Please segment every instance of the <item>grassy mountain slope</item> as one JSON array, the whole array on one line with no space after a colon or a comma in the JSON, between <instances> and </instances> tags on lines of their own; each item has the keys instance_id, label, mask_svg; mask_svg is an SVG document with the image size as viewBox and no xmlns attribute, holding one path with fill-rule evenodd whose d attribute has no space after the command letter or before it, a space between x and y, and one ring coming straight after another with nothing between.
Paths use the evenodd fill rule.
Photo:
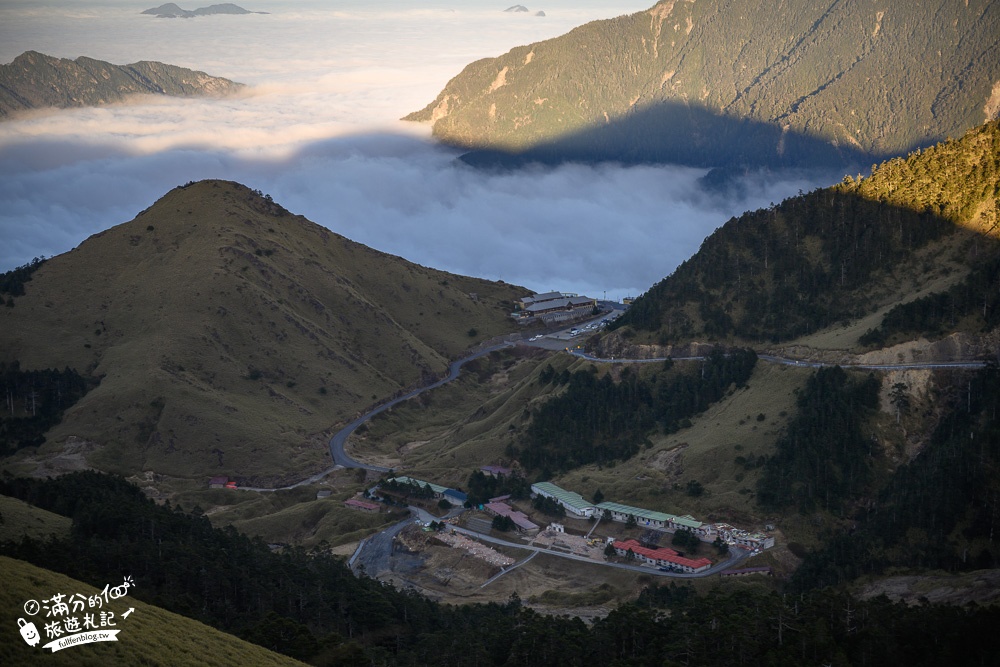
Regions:
<instances>
[{"instance_id":1,"label":"grassy mountain slope","mask_svg":"<svg viewBox=\"0 0 1000 667\"><path fill-rule=\"evenodd\" d=\"M53 654L23 642L18 635L18 619L27 617L21 608L27 600L41 601L59 593L68 597L78 593L89 596L100 593L95 587L17 559L0 556L0 565L4 585L0 587L0 623L4 628L4 641L0 643L0 661L9 666L46 664L57 665L104 665L115 664L224 666L229 665L300 665L304 663L242 640L193 620L127 596L111 602L119 632L118 641L68 647ZM32 619L42 636L41 645L49 641L43 628L48 620L36 615ZM136 610L125 619L120 617L130 606Z\"/></svg>"},{"instance_id":2,"label":"grassy mountain slope","mask_svg":"<svg viewBox=\"0 0 1000 667\"><path fill-rule=\"evenodd\" d=\"M964 137L885 162L864 179L847 178L842 184L790 199L772 208L751 212L730 220L707 239L697 253L640 298L614 326L622 329L603 345L609 351L638 331L640 340L665 344L687 339L742 340L756 342L785 341L867 317L869 328L878 326L880 319L869 317L904 302L960 284L973 269L989 263L996 256L1000 197L1000 122L994 121L968 132ZM957 309L947 331L979 332L992 327L993 315L999 304L985 293L975 309L966 304L968 319L961 322ZM855 347L859 332L855 327L855 342L844 341L844 347Z\"/></svg>"},{"instance_id":3,"label":"grassy mountain slope","mask_svg":"<svg viewBox=\"0 0 1000 667\"><path fill-rule=\"evenodd\" d=\"M186 97L227 95L242 89L244 85L222 78L210 76L202 72L151 61L143 61L126 65L117 65L85 57L74 60L56 58L29 50L13 60L12 64L0 65L0 119L18 111L50 107L73 107L96 106L122 101L130 96L140 94L155 94Z\"/></svg>"},{"instance_id":4,"label":"grassy mountain slope","mask_svg":"<svg viewBox=\"0 0 1000 667\"><path fill-rule=\"evenodd\" d=\"M834 163L896 154L956 135L995 116L1000 105L1000 3L990 0L899 4L881 0L817 1L762 5L748 0L702 1L664 0L645 12L587 24L557 38L516 48L501 56L468 64L426 108L405 118L434 123L434 135L458 146L526 154L543 160L562 157L675 162L700 165Z\"/></svg>"},{"instance_id":5,"label":"grassy mountain slope","mask_svg":"<svg viewBox=\"0 0 1000 667\"><path fill-rule=\"evenodd\" d=\"M142 470L202 480L207 475L277 478L328 464L324 439L309 439L375 401L445 370L447 362L484 337L510 331L509 302L524 290L509 285L456 276L422 267L352 242L281 208L268 198L235 183L206 181L174 189L132 221L97 234L69 253L49 260L34 273L25 293L0 312L0 353L5 361L19 360L22 368L70 367L101 379L101 384L68 411L38 455L84 456L100 468L129 472Z\"/></svg>"},{"instance_id":6,"label":"grassy mountain slope","mask_svg":"<svg viewBox=\"0 0 1000 667\"><path fill-rule=\"evenodd\" d=\"M4 495L0 495L0 541L18 541L25 536L32 538L45 539L50 536L58 538L68 537L70 530L71 520L66 517L33 506L21 500Z\"/></svg>"}]
</instances>

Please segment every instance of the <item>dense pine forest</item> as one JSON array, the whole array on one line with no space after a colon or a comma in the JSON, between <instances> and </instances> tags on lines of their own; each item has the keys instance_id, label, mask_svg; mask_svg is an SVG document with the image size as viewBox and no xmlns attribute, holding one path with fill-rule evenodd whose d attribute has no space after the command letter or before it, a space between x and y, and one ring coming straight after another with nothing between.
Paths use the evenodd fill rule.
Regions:
<instances>
[{"instance_id":1,"label":"dense pine forest","mask_svg":"<svg viewBox=\"0 0 1000 667\"><path fill-rule=\"evenodd\" d=\"M797 411L782 437L777 440L775 454L768 459L758 485L757 503L768 508L797 507L800 512L807 513L819 509L842 514L846 505L871 490L876 464L881 455L879 443L867 429L867 423L878 405L879 383L873 375L857 379L850 378L842 368L834 367L821 369L811 376L797 402Z\"/></svg>"},{"instance_id":2,"label":"dense pine forest","mask_svg":"<svg viewBox=\"0 0 1000 667\"><path fill-rule=\"evenodd\" d=\"M567 370L557 374L549 365L539 374L539 382L566 387L565 391L550 399L534 412L523 447L512 447L508 453L529 469L542 471L542 477L590 463L606 463L634 456L642 443L654 428L670 434L690 423L689 419L722 398L731 386L743 387L752 373L758 357L752 350L741 349L725 352L716 348L704 362L694 366L677 364L669 360L653 373L641 374L625 368L618 383L608 373L598 378L596 366L571 373Z\"/></svg>"},{"instance_id":3,"label":"dense pine forest","mask_svg":"<svg viewBox=\"0 0 1000 667\"><path fill-rule=\"evenodd\" d=\"M64 412L86 394L97 383L79 375L75 370L67 368L61 371L53 369L34 371L22 371L18 362L7 364L0 362L0 392L3 403L0 407L0 456L9 455L22 448L39 446L45 442L45 433L60 421Z\"/></svg>"},{"instance_id":4,"label":"dense pine forest","mask_svg":"<svg viewBox=\"0 0 1000 667\"><path fill-rule=\"evenodd\" d=\"M864 574L881 574L894 567L957 571L1000 567L1000 545L995 541L1000 532L1000 426L997 415L1000 404L1000 372L994 364L979 372L939 372L940 387L934 398L944 413L920 455L898 467L875 494L845 494L844 505L852 507L853 530L829 534L824 546L809 555L794 575L793 586L801 591L818 586L845 584ZM862 451L862 460L872 461Z\"/></svg>"},{"instance_id":5,"label":"dense pine forest","mask_svg":"<svg viewBox=\"0 0 1000 667\"><path fill-rule=\"evenodd\" d=\"M635 603L624 604L589 627L577 618L542 616L514 597L503 604L450 606L355 575L336 557L294 549L277 552L230 529L213 529L204 517L154 503L122 478L84 471L51 480L8 479L0 482L0 492L73 518L71 537L43 542L29 539L0 545L1 552L100 586L117 574L133 576L135 596L316 665L620 665L624 666L798 664L937 665L943 664L992 665L1000 643L994 630L1000 619L998 607L908 606L881 598L862 600L840 590L806 588L794 595L784 595L749 584L721 585L706 595L676 584L648 587Z\"/></svg>"},{"instance_id":6,"label":"dense pine forest","mask_svg":"<svg viewBox=\"0 0 1000 667\"><path fill-rule=\"evenodd\" d=\"M636 301L610 328L649 332L664 344L698 336L765 342L789 340L868 313L878 305L871 297L874 287L891 279L890 269L912 260L918 251L965 228L973 234L970 250L955 260L976 272L963 286L887 316L886 332L904 330L907 315L927 310L912 326L932 331L980 311L976 329L994 320L997 291L975 294L977 288L997 286L995 231L1000 211L1000 121L994 121L968 132L964 137L873 166L871 178L846 178L841 184L788 199L780 204L732 219L705 240L699 252ZM913 270L918 273L929 267L917 264Z\"/></svg>"}]
</instances>

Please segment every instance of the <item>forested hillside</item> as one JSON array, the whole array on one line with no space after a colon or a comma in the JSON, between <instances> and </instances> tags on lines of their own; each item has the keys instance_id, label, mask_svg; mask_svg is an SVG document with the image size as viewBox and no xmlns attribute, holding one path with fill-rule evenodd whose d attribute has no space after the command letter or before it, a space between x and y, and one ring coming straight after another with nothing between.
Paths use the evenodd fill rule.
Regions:
<instances>
[{"instance_id":1,"label":"forested hillside","mask_svg":"<svg viewBox=\"0 0 1000 667\"><path fill-rule=\"evenodd\" d=\"M801 426L822 422L816 417L831 412L829 404L843 405L850 393L840 392L822 406L816 403L799 415L800 428L791 429L760 483L760 500L773 504L804 503L803 509L829 505L823 486L832 491L842 515L850 519L850 529L828 533L823 545L807 555L791 582L798 590L849 583L864 575L883 575L891 568L907 568L913 573L934 570L953 572L1000 567L1000 547L995 539L1000 527L1000 426L996 413L1000 400L1000 375L995 363L980 372L938 373L935 397L940 416L920 454L895 469L874 493L863 491L881 452L871 432L863 433L853 424L842 430L834 420L826 424L832 434L844 432L845 438L809 440ZM812 458L824 470L806 471ZM824 483L824 479L839 482L842 493ZM846 456L852 456L853 472L844 465ZM792 470L785 472L782 467L791 464Z\"/></svg>"},{"instance_id":2,"label":"forested hillside","mask_svg":"<svg viewBox=\"0 0 1000 667\"><path fill-rule=\"evenodd\" d=\"M691 423L690 419L723 397L731 386L744 387L758 359L752 350L733 350L727 355L717 348L698 368L677 369L671 361L650 373L633 372L626 367L617 383L609 373L598 378L596 367L570 373L566 370L557 375L550 365L540 373L539 380L557 387L565 385L566 390L541 404L534 412L522 444L510 448L507 453L529 469L542 471L542 478L550 478L553 474L591 463L602 464L633 457L653 431L672 433Z\"/></svg>"},{"instance_id":3,"label":"forested hillside","mask_svg":"<svg viewBox=\"0 0 1000 667\"><path fill-rule=\"evenodd\" d=\"M456 145L530 159L601 159L631 162L671 162L702 166L847 164L892 156L959 134L995 116L1000 105L1000 4L993 0L918 3L860 0L760 4L749 0L664 0L645 12L584 25L563 36L514 49L499 57L475 61L449 82L434 102L406 119L434 123L434 136Z\"/></svg>"},{"instance_id":4,"label":"forested hillside","mask_svg":"<svg viewBox=\"0 0 1000 667\"><path fill-rule=\"evenodd\" d=\"M970 280L981 287L996 284L997 223L1000 210L1000 123L994 121L970 131L963 137L874 166L871 176L861 179L847 178L840 185L791 198L771 208L750 212L729 221L705 240L698 252L635 302L611 328L627 328L663 343L699 337L766 342L789 340L848 319L859 318L884 306L909 300L917 282L943 275L953 278L974 272ZM974 295L967 288L944 298L948 304L937 306L938 318L924 326L889 312L887 325L943 332L954 326L979 331L996 317L1000 291L991 288Z\"/></svg>"},{"instance_id":5,"label":"forested hillside","mask_svg":"<svg viewBox=\"0 0 1000 667\"><path fill-rule=\"evenodd\" d=\"M22 371L17 362L9 364L0 362L0 397L3 403L0 409L0 456L7 456L22 448L39 446L45 442L45 433L60 421L65 411L97 384L96 380L87 380L74 370L66 368L62 371L51 369L31 371Z\"/></svg>"}]
</instances>

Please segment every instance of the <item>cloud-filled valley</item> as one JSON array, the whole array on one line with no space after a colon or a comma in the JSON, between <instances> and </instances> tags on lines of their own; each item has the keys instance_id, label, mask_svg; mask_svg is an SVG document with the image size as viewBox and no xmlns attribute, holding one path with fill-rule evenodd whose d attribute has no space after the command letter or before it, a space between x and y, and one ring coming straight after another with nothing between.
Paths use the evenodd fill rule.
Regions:
<instances>
[{"instance_id":1,"label":"cloud-filled valley","mask_svg":"<svg viewBox=\"0 0 1000 667\"><path fill-rule=\"evenodd\" d=\"M503 13L504 5L480 1L429 4L416 9L409 2L339 3L257 2L241 6L270 14L168 20L140 15L136 4L68 2L45 9L17 2L0 8L0 59L6 62L28 49L60 57L88 56L120 64L155 59L249 84L253 88L241 97L216 100L147 99L103 108L38 112L0 125L0 271L37 257L65 252L90 235L131 218L177 184L204 178L230 178L267 193L283 206L352 239L434 268L522 284L536 290L558 289L619 297L643 291L695 251L703 238L732 215L838 179L838 174L753 176L736 195L713 194L697 187L702 171L676 167L567 166L497 174L480 173L455 160L457 153L431 142L428 129L395 120L431 101L447 81L473 60L563 33L585 21L646 8L647 3L545 2L546 17Z\"/></svg>"}]
</instances>

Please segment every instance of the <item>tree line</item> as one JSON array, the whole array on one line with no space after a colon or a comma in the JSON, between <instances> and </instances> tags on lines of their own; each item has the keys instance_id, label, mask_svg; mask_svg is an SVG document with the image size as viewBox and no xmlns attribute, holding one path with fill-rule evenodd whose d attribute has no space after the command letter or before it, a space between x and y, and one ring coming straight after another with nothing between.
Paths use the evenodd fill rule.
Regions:
<instances>
[{"instance_id":1,"label":"tree line","mask_svg":"<svg viewBox=\"0 0 1000 667\"><path fill-rule=\"evenodd\" d=\"M776 442L775 453L767 459L757 485L757 501L762 507L775 509L793 506L805 513L818 509L843 514L854 500L871 489L875 474L875 466L881 456L881 446L866 425L878 405L879 382L872 374L859 378L852 378L841 367L821 368L809 378L797 401L797 410L783 435Z\"/></svg>"},{"instance_id":2,"label":"tree line","mask_svg":"<svg viewBox=\"0 0 1000 667\"><path fill-rule=\"evenodd\" d=\"M883 317L879 326L863 334L858 342L865 346L881 347L907 336L924 336L937 339L955 330L987 332L1000 325L1000 257L994 255L976 267L958 284L944 291L930 294L892 308Z\"/></svg>"},{"instance_id":3,"label":"tree line","mask_svg":"<svg viewBox=\"0 0 1000 667\"><path fill-rule=\"evenodd\" d=\"M530 496L530 483L520 474L515 471L508 475L492 475L486 474L479 469L470 474L467 484L467 498L470 505L475 506L486 503L491 498L508 495L515 499L524 499Z\"/></svg>"},{"instance_id":4,"label":"tree line","mask_svg":"<svg viewBox=\"0 0 1000 667\"><path fill-rule=\"evenodd\" d=\"M25 283L30 281L32 275L47 259L43 256L33 258L30 262L28 262L11 270L0 274L0 295L7 294L6 304L9 308L14 306L14 297L25 295Z\"/></svg>"},{"instance_id":5,"label":"tree line","mask_svg":"<svg viewBox=\"0 0 1000 667\"><path fill-rule=\"evenodd\" d=\"M67 367L63 370L51 369L29 371L21 370L19 361L9 363L0 362L0 438L0 456L9 455L22 448L39 446L45 442L45 433L61 421L63 413L98 383L80 376L76 371Z\"/></svg>"},{"instance_id":6,"label":"tree line","mask_svg":"<svg viewBox=\"0 0 1000 667\"><path fill-rule=\"evenodd\" d=\"M744 387L753 371L757 358L753 350L739 349L724 352L717 348L700 364L683 368L669 360L656 371L641 375L625 367L616 383L608 373L598 377L596 368L558 374L550 367L543 368L538 380L556 387L565 386L565 391L542 404L533 414L522 446L511 445L507 453L530 469L545 471L543 476L591 463L608 463L633 457L655 427L670 434L689 424L689 419L722 398L731 386Z\"/></svg>"},{"instance_id":7,"label":"tree line","mask_svg":"<svg viewBox=\"0 0 1000 667\"><path fill-rule=\"evenodd\" d=\"M705 240L698 252L643 295L609 329L625 328L657 334L662 344L698 336L773 342L792 339L870 312L875 302L864 297L890 277L887 270L913 258L915 251L954 232L957 224L975 223L996 229L1000 212L1000 122L992 121L955 140L875 165L869 178L846 177L842 184L787 199L780 204L733 218ZM939 312L938 323L960 312L956 299L961 299L970 314L974 305L984 310L984 318L996 318L994 295L975 290L984 284L996 288L995 269L990 269L960 294L956 289L943 305L928 303L897 315L901 323L924 306ZM985 235L977 240L978 255L995 256L996 243ZM982 261L978 256L963 260L975 265Z\"/></svg>"}]
</instances>

